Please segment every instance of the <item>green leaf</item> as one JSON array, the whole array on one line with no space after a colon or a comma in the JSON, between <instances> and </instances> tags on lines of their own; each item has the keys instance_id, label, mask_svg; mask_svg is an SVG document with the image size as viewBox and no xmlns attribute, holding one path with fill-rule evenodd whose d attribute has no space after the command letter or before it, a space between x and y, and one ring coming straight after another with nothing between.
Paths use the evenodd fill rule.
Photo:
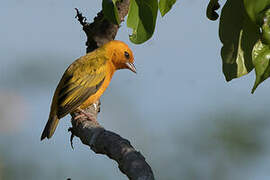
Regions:
<instances>
[{"instance_id":1,"label":"green leaf","mask_svg":"<svg viewBox=\"0 0 270 180\"><path fill-rule=\"evenodd\" d=\"M262 35L261 40L262 38L262 42L268 45L270 45L270 9L267 9L264 14L263 17L263 22L264 22L261 27L261 29L262 31L261 30Z\"/></svg>"},{"instance_id":2,"label":"green leaf","mask_svg":"<svg viewBox=\"0 0 270 180\"><path fill-rule=\"evenodd\" d=\"M258 40L260 36L259 28L250 20L246 13L244 9L243 0L227 0L227 1L222 9L220 20L219 31L219 35L220 39L223 44L221 51L221 55L223 63L223 72L227 81L240 77L250 72L254 67L252 61L252 53L253 47Z\"/></svg>"},{"instance_id":3,"label":"green leaf","mask_svg":"<svg viewBox=\"0 0 270 180\"><path fill-rule=\"evenodd\" d=\"M262 25L263 23L263 18L261 17L264 10L270 7L270 0L243 0L246 11L249 16L253 22L259 25Z\"/></svg>"},{"instance_id":4,"label":"green leaf","mask_svg":"<svg viewBox=\"0 0 270 180\"><path fill-rule=\"evenodd\" d=\"M213 21L218 19L219 16L216 11L217 10L220 8L220 3L219 5L218 0L210 0L210 1L207 7L206 15L208 19L213 20Z\"/></svg>"},{"instance_id":5,"label":"green leaf","mask_svg":"<svg viewBox=\"0 0 270 180\"><path fill-rule=\"evenodd\" d=\"M270 48L268 45L264 44L260 41L258 41L254 47L252 54L253 58L253 62L255 67L256 79L254 85L252 89L252 93L254 93L254 92L260 83L261 83L270 76L270 62L269 64L270 56Z\"/></svg>"},{"instance_id":6,"label":"green leaf","mask_svg":"<svg viewBox=\"0 0 270 180\"><path fill-rule=\"evenodd\" d=\"M157 0L131 0L130 3L129 11L127 21L127 26L133 29L133 33L130 36L131 43L132 42L136 44L140 44L146 41L151 38L153 34L155 29L158 6Z\"/></svg>"},{"instance_id":7,"label":"green leaf","mask_svg":"<svg viewBox=\"0 0 270 180\"><path fill-rule=\"evenodd\" d=\"M159 7L160 12L162 16L162 17L168 12L169 12L173 5L175 4L176 0L160 0L158 5Z\"/></svg>"},{"instance_id":8,"label":"green leaf","mask_svg":"<svg viewBox=\"0 0 270 180\"><path fill-rule=\"evenodd\" d=\"M262 25L262 39L263 43L268 44L266 45L270 45L270 28L268 23L266 23Z\"/></svg>"},{"instance_id":9,"label":"green leaf","mask_svg":"<svg viewBox=\"0 0 270 180\"><path fill-rule=\"evenodd\" d=\"M105 18L109 20L111 22L118 25L120 24L120 21L118 11L116 4L117 0L103 0L102 3L102 8Z\"/></svg>"}]
</instances>

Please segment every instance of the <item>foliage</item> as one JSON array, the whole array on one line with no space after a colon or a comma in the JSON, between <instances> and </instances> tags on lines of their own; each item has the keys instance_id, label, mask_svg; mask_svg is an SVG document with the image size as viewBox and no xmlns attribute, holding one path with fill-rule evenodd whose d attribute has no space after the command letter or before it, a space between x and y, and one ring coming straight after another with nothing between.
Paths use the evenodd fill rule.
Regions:
<instances>
[{"instance_id":1,"label":"foliage","mask_svg":"<svg viewBox=\"0 0 270 180\"><path fill-rule=\"evenodd\" d=\"M127 22L127 26L133 29L133 32L131 36L130 34L130 39L133 43L138 44L142 43L148 40L153 35L155 27L158 8L158 4L156 0L146 0L148 1L142 0L131 0L130 9L128 15Z\"/></svg>"},{"instance_id":2,"label":"foliage","mask_svg":"<svg viewBox=\"0 0 270 180\"><path fill-rule=\"evenodd\" d=\"M243 76L255 69L256 79L252 90L252 94L260 83L261 83L270 76L270 65L269 61L270 57L270 0L227 0L222 8L220 17L219 32L220 41L223 45L221 49L221 54L223 65L223 72L227 81ZM155 28L158 11L159 8L162 17L171 10L172 6L176 3L176 0L150 0L130 0L130 4L127 22L127 26L133 30L133 33L129 36L132 43L139 44L143 43L151 38L154 32ZM120 24L116 5L118 0L103 0L103 10L106 18L115 24ZM219 0L210 0L207 7L206 15L209 19L214 21L218 19L219 15L217 12L220 7Z\"/></svg>"},{"instance_id":3,"label":"foliage","mask_svg":"<svg viewBox=\"0 0 270 180\"><path fill-rule=\"evenodd\" d=\"M104 15L107 19L113 23L118 25L119 23L120 25L120 18L119 20L118 10L116 6L116 1L118 0L103 0L102 3L102 7L104 14Z\"/></svg>"},{"instance_id":4,"label":"foliage","mask_svg":"<svg viewBox=\"0 0 270 180\"><path fill-rule=\"evenodd\" d=\"M207 17L211 20L217 20L219 16L217 12L215 11L218 10L220 7L220 3L219 5L218 0L210 0L209 4L208 4L206 13Z\"/></svg>"},{"instance_id":5,"label":"foliage","mask_svg":"<svg viewBox=\"0 0 270 180\"><path fill-rule=\"evenodd\" d=\"M162 17L168 12L169 12L173 5L175 4L176 0L160 0L159 3L159 9L162 16Z\"/></svg>"},{"instance_id":6,"label":"foliage","mask_svg":"<svg viewBox=\"0 0 270 180\"><path fill-rule=\"evenodd\" d=\"M228 0L225 4L222 9L220 20L219 32L219 36L223 46L221 50L221 55L223 63L223 72L227 81L240 77L250 72L254 67L252 63L252 51L253 47L259 38L259 30L257 26L254 26L252 22L246 14L242 0Z\"/></svg>"},{"instance_id":7,"label":"foliage","mask_svg":"<svg viewBox=\"0 0 270 180\"><path fill-rule=\"evenodd\" d=\"M221 50L221 55L223 63L223 71L227 81L240 77L248 73L255 68L256 79L252 90L252 94L260 83L261 83L270 76L270 66L269 62L270 56L270 15L269 10L270 4L270 0L227 0L221 11L219 31L219 36L223 46ZM216 20L218 16L214 14L218 7L218 0L210 0L207 10L207 17L211 20ZM213 15L211 16L211 11Z\"/></svg>"},{"instance_id":8,"label":"foliage","mask_svg":"<svg viewBox=\"0 0 270 180\"><path fill-rule=\"evenodd\" d=\"M130 4L127 21L127 26L133 30L132 34L130 36L131 43L132 42L136 44L140 44L145 42L151 38L154 32L155 28L158 11L159 8L162 17L169 12L173 5L175 4L176 0L158 0L144 0L130 0ZM115 24L119 24L120 22L118 17L118 13L116 5L118 0L103 0L102 4L103 10L105 17L106 18L110 21Z\"/></svg>"}]
</instances>

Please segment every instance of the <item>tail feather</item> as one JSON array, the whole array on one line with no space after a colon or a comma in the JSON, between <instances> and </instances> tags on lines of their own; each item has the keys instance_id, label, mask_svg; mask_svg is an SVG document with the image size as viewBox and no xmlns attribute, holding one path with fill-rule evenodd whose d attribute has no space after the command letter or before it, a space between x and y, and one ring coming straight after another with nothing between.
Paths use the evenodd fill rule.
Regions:
<instances>
[{"instance_id":1,"label":"tail feather","mask_svg":"<svg viewBox=\"0 0 270 180\"><path fill-rule=\"evenodd\" d=\"M54 116L50 116L46 125L41 136L41 140L42 140L47 137L48 139L51 138L54 133L57 126L59 122L59 120L57 116L58 115L52 115Z\"/></svg>"}]
</instances>

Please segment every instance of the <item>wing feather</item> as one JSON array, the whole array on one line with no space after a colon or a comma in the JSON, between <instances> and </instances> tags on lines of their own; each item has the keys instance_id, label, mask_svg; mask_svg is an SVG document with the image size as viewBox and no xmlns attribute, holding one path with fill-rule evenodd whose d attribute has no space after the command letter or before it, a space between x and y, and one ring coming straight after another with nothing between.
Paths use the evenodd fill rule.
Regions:
<instances>
[{"instance_id":1,"label":"wing feather","mask_svg":"<svg viewBox=\"0 0 270 180\"><path fill-rule=\"evenodd\" d=\"M81 63L79 58L75 64L74 63L67 69L62 78L57 88L57 95L58 99L57 100L57 115L60 119L77 108L92 95L95 94L103 83L106 75L106 68L105 61L101 64L94 59L90 64L90 68L86 68L85 64L78 65L78 63Z\"/></svg>"}]
</instances>

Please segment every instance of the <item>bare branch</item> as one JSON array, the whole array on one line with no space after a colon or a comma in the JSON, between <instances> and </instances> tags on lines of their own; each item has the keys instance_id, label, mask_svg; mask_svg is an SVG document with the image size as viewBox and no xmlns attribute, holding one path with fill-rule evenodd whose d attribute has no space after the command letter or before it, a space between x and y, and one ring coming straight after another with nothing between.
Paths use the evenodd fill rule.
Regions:
<instances>
[{"instance_id":1,"label":"bare branch","mask_svg":"<svg viewBox=\"0 0 270 180\"><path fill-rule=\"evenodd\" d=\"M83 27L84 32L86 33L87 39L86 45L87 47L87 52L90 52L108 42L114 39L116 35L120 25L116 25L108 21L104 16L102 11L100 11L94 19L94 22L88 24L85 20L86 18L82 16L82 15L76 8L77 14L77 16L76 16ZM127 15L129 7L129 0L122 0L120 3L120 0L117 4L119 15L120 20L123 21L125 16Z\"/></svg>"},{"instance_id":2,"label":"bare branch","mask_svg":"<svg viewBox=\"0 0 270 180\"><path fill-rule=\"evenodd\" d=\"M71 114L72 116L71 123L72 121L72 128L69 129L72 133L72 136L74 135L80 138L83 144L88 145L95 153L102 154L106 155L117 162L122 173L126 174L130 180L154 180L154 176L150 166L146 162L144 157L137 151L134 149L128 140L123 138L119 135L113 132L105 130L101 125L94 121L92 121L85 116L79 112ZM106 43L114 39L117 33L119 26L112 23L105 19L102 11L98 13L96 17L94 18L94 22L90 23L87 22L85 17L76 9L77 13L76 17L80 23L83 27L83 29L87 36L87 40L86 44L87 48L87 52L90 52L101 46ZM123 21L128 12L129 6L129 0L121 0L117 4L119 15L120 20ZM98 101L91 106L84 110L96 118L100 110L100 102ZM72 137L71 136L71 144L72 142ZM81 118L75 118L79 116Z\"/></svg>"},{"instance_id":3,"label":"bare branch","mask_svg":"<svg viewBox=\"0 0 270 180\"><path fill-rule=\"evenodd\" d=\"M105 130L102 126L97 123L90 120L85 117L81 118L80 121L73 119L78 114L74 114L71 121L73 126L72 131L73 134L81 139L82 143L89 146L95 153L100 154L104 154L117 162L122 173L126 174L130 180L154 180L153 172L152 172L151 168L147 163L142 155L134 149L128 140L123 138L117 134L113 132Z\"/></svg>"}]
</instances>

